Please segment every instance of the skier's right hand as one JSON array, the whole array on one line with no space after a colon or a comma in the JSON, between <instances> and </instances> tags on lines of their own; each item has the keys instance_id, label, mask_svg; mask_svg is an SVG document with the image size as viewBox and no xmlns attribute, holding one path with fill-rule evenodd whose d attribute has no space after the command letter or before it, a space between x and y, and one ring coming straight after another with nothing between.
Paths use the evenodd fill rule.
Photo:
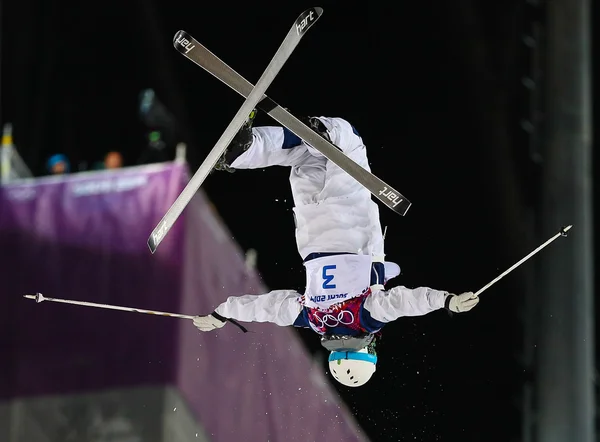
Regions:
<instances>
[{"instance_id":1,"label":"skier's right hand","mask_svg":"<svg viewBox=\"0 0 600 442\"><path fill-rule=\"evenodd\" d=\"M225 321L222 321L211 314L206 316L197 316L193 319L193 323L199 330L204 332L209 331L215 330L215 329L223 327L226 323Z\"/></svg>"}]
</instances>

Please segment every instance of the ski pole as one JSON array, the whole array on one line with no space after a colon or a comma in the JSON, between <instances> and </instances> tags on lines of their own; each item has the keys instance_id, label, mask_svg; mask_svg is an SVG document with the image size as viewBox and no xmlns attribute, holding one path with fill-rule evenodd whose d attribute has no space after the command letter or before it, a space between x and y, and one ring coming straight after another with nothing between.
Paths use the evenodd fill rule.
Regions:
<instances>
[{"instance_id":1,"label":"ski pole","mask_svg":"<svg viewBox=\"0 0 600 442\"><path fill-rule=\"evenodd\" d=\"M475 296L479 296L479 294L486 290L498 281L508 274L527 260L536 254L548 245L559 237L562 236L566 237L568 231L572 228L572 224L562 228L560 231L534 250L516 263L504 272L490 282L475 293L474 294Z\"/></svg>"},{"instance_id":2,"label":"ski pole","mask_svg":"<svg viewBox=\"0 0 600 442\"><path fill-rule=\"evenodd\" d=\"M188 315L169 313L165 312L148 310L126 307L112 305L70 300L44 297L40 292L34 295L23 295L25 298L35 300L37 304L46 301L62 303L91 307L116 310L117 310L162 316L166 316L187 319L194 319L194 316Z\"/></svg>"}]
</instances>

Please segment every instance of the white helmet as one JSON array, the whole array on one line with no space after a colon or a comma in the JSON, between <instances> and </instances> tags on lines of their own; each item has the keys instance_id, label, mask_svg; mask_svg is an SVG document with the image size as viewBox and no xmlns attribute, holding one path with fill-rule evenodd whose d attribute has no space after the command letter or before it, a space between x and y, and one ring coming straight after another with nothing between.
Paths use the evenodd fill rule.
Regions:
<instances>
[{"instance_id":1,"label":"white helmet","mask_svg":"<svg viewBox=\"0 0 600 442\"><path fill-rule=\"evenodd\" d=\"M376 370L377 355L369 353L367 347L357 351L332 351L329 356L329 368L333 377L342 384L349 387L358 387L364 385L371 377Z\"/></svg>"}]
</instances>

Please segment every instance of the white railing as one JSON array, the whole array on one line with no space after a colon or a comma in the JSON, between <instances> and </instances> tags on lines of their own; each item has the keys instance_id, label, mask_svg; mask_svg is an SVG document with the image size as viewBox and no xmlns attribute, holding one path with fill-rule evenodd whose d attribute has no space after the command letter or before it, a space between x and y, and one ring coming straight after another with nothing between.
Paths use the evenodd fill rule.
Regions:
<instances>
[{"instance_id":1,"label":"white railing","mask_svg":"<svg viewBox=\"0 0 600 442\"><path fill-rule=\"evenodd\" d=\"M6 123L3 129L2 139L0 149L0 183L3 185L17 179L26 178L31 178L33 175L17 151L14 145L12 135L12 124Z\"/></svg>"}]
</instances>

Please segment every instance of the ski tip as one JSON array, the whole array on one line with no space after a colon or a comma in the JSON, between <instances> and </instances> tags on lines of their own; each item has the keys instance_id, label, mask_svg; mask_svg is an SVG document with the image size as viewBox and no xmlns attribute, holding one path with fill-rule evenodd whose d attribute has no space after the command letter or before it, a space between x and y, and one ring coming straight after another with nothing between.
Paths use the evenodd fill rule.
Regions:
<instances>
[{"instance_id":1,"label":"ski tip","mask_svg":"<svg viewBox=\"0 0 600 442\"><path fill-rule=\"evenodd\" d=\"M154 240L153 236L150 236L148 239L147 244L152 254L154 254L156 250L158 245Z\"/></svg>"},{"instance_id":2,"label":"ski tip","mask_svg":"<svg viewBox=\"0 0 600 442\"><path fill-rule=\"evenodd\" d=\"M405 216L408 211L412 205L411 201L405 200L400 204L400 207L395 211L402 216Z\"/></svg>"},{"instance_id":3,"label":"ski tip","mask_svg":"<svg viewBox=\"0 0 600 442\"><path fill-rule=\"evenodd\" d=\"M194 39L186 32L180 29L174 36L173 40L173 44L175 48L180 52L185 54L189 52L195 46L192 42Z\"/></svg>"},{"instance_id":4,"label":"ski tip","mask_svg":"<svg viewBox=\"0 0 600 442\"><path fill-rule=\"evenodd\" d=\"M388 201L384 199L380 199L384 204L396 213L404 217L412 205L412 203L404 198L404 199L400 200Z\"/></svg>"},{"instance_id":5,"label":"ski tip","mask_svg":"<svg viewBox=\"0 0 600 442\"><path fill-rule=\"evenodd\" d=\"M154 254L156 250L159 245L163 240L169 231L171 227L167 221L163 218L160 222L151 233L147 241L147 244L151 252Z\"/></svg>"},{"instance_id":6,"label":"ski tip","mask_svg":"<svg viewBox=\"0 0 600 442\"><path fill-rule=\"evenodd\" d=\"M173 43L175 47L179 39L187 34L185 31L181 30L180 30L176 32L173 38Z\"/></svg>"},{"instance_id":7,"label":"ski tip","mask_svg":"<svg viewBox=\"0 0 600 442\"><path fill-rule=\"evenodd\" d=\"M301 14L296 21L296 30L298 35L303 35L314 24L323 13L323 9L320 7L314 7L308 9Z\"/></svg>"}]
</instances>

